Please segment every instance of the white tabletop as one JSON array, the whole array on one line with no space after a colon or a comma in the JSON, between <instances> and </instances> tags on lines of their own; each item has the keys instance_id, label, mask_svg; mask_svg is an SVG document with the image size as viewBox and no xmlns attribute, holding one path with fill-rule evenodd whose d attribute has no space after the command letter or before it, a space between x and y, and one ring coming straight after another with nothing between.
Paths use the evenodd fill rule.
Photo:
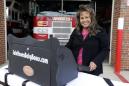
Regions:
<instances>
[{"instance_id":1,"label":"white tabletop","mask_svg":"<svg viewBox=\"0 0 129 86\"><path fill-rule=\"evenodd\" d=\"M102 77L96 76L93 75L80 72L78 72L78 77L75 79L66 84L66 86L109 86L104 80ZM22 86L22 82L26 80L27 79L25 79L14 74L12 75L11 73L9 76L8 74L8 79L6 80L8 80L8 84L11 86ZM5 66L1 68L0 71L0 81L4 82L4 75L9 72L8 71L8 70L4 68L7 68L7 66ZM117 81L111 80L111 81L114 85L115 86L129 86L129 83L125 83ZM27 82L26 86L41 86L33 82L29 81L30 82Z\"/></svg>"}]
</instances>

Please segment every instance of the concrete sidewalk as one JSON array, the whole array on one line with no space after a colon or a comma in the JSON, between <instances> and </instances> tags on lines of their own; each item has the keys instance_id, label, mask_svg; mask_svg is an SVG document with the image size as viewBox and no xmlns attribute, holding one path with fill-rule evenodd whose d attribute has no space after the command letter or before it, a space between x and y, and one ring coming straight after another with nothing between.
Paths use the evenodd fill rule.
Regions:
<instances>
[{"instance_id":1,"label":"concrete sidewalk","mask_svg":"<svg viewBox=\"0 0 129 86\"><path fill-rule=\"evenodd\" d=\"M122 70L121 73L122 77L123 75L124 77L129 83L129 70Z\"/></svg>"},{"instance_id":2,"label":"concrete sidewalk","mask_svg":"<svg viewBox=\"0 0 129 86\"><path fill-rule=\"evenodd\" d=\"M106 62L104 62L103 67L103 74L99 75L102 77L106 78L117 81L121 81L118 77L114 72L114 67L110 65ZM121 73L120 73L129 83L129 70L121 70Z\"/></svg>"}]
</instances>

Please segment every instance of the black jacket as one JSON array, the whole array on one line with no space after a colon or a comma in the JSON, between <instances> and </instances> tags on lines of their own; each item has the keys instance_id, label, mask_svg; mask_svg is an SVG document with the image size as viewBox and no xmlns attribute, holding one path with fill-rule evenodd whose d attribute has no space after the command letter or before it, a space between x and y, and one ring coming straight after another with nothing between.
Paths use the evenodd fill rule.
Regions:
<instances>
[{"instance_id":1,"label":"black jacket","mask_svg":"<svg viewBox=\"0 0 129 86\"><path fill-rule=\"evenodd\" d=\"M83 48L82 58L83 62L82 64L86 66L89 66L89 64L91 61L95 62L97 66L96 70L92 71L91 74L98 75L101 73L103 73L102 63L107 55L108 55L109 49L109 40L105 31L106 30L100 29L100 32L99 32L95 35L94 36L88 35L84 41L83 38L82 34L79 33L79 30L78 32L76 28L72 33L70 37L69 41L66 45L67 48L68 46L69 50L70 48L74 56L76 61L77 61L77 59L79 52L80 48Z\"/></svg>"}]
</instances>

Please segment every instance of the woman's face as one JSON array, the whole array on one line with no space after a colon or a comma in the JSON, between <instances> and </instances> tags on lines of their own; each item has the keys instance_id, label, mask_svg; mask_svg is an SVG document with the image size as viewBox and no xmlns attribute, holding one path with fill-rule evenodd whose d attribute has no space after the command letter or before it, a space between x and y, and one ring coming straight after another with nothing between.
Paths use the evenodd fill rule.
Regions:
<instances>
[{"instance_id":1,"label":"woman's face","mask_svg":"<svg viewBox=\"0 0 129 86\"><path fill-rule=\"evenodd\" d=\"M89 26L91 22L91 20L90 13L86 11L84 11L80 13L80 24L85 28Z\"/></svg>"}]
</instances>

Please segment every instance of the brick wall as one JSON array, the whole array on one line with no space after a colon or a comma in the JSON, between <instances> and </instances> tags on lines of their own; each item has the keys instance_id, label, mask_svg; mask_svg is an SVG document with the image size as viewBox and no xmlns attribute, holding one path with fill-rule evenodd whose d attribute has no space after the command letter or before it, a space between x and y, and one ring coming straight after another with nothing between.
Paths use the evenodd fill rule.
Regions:
<instances>
[{"instance_id":1,"label":"brick wall","mask_svg":"<svg viewBox=\"0 0 129 86\"><path fill-rule=\"evenodd\" d=\"M5 61L5 29L4 16L4 0L0 0L0 64L3 64Z\"/></svg>"},{"instance_id":2,"label":"brick wall","mask_svg":"<svg viewBox=\"0 0 129 86\"><path fill-rule=\"evenodd\" d=\"M123 42L122 47L122 66L121 64L123 70L124 69L129 69L129 6L127 6L127 0L122 0L121 5L120 16L124 16L125 20L125 21L124 25L125 23L124 28L123 37L123 41L122 44Z\"/></svg>"},{"instance_id":3,"label":"brick wall","mask_svg":"<svg viewBox=\"0 0 129 86\"><path fill-rule=\"evenodd\" d=\"M112 32L112 47L111 52L112 60L112 64L115 64L116 48L116 44L117 40L116 42L117 30L117 26L118 18L120 15L120 0L115 0L114 5L113 19L113 23L112 21L113 25L112 29L113 27Z\"/></svg>"},{"instance_id":4,"label":"brick wall","mask_svg":"<svg viewBox=\"0 0 129 86\"><path fill-rule=\"evenodd\" d=\"M115 64L116 50L116 44L117 40L116 38L117 34L118 20L119 17L124 17L125 20L124 25L123 34L122 43L122 47L121 56L122 54L121 59L121 69L129 69L129 40L128 42L129 38L129 6L127 6L127 0L115 0L114 9L114 11L113 16L114 14L113 19L113 23L112 21L113 25L113 30L112 35L113 33L112 42L112 53L111 51L112 59L112 64Z\"/></svg>"}]
</instances>

